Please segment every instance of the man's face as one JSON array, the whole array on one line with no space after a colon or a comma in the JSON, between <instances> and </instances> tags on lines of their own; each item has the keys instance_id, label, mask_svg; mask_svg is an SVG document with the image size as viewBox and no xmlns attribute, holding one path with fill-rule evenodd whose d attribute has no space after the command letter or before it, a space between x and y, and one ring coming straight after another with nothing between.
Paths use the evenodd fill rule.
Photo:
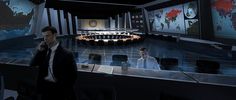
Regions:
<instances>
[{"instance_id":1,"label":"man's face","mask_svg":"<svg viewBox=\"0 0 236 100\"><path fill-rule=\"evenodd\" d=\"M147 56L147 52L144 50L145 51L141 51L139 52L141 57L144 58L148 57Z\"/></svg>"},{"instance_id":2,"label":"man's face","mask_svg":"<svg viewBox=\"0 0 236 100\"><path fill-rule=\"evenodd\" d=\"M42 33L44 40L45 41L47 45L51 45L56 39L56 34L54 34L50 31L47 31Z\"/></svg>"}]
</instances>

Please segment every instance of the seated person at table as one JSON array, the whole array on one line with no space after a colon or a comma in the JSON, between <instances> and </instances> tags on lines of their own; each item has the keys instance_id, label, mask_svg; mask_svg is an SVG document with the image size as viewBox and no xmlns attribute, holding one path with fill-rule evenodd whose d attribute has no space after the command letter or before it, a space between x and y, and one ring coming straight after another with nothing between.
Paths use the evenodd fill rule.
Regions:
<instances>
[{"instance_id":1,"label":"seated person at table","mask_svg":"<svg viewBox=\"0 0 236 100\"><path fill-rule=\"evenodd\" d=\"M141 48L139 51L139 53L141 57L141 58L138 59L136 67L139 68L152 69L161 70L158 63L157 62L155 58L148 55L148 52L146 48Z\"/></svg>"}]
</instances>

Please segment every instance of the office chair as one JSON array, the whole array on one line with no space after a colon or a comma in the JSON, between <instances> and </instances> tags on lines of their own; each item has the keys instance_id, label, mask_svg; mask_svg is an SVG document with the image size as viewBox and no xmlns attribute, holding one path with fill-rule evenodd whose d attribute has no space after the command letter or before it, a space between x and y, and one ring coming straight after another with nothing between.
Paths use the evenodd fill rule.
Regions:
<instances>
[{"instance_id":1,"label":"office chair","mask_svg":"<svg viewBox=\"0 0 236 100\"><path fill-rule=\"evenodd\" d=\"M113 66L122 66L122 62L128 62L128 56L126 55L113 55L112 57L112 61L110 65Z\"/></svg>"},{"instance_id":2,"label":"office chair","mask_svg":"<svg viewBox=\"0 0 236 100\"><path fill-rule=\"evenodd\" d=\"M162 69L167 70L171 70L176 69L177 71L178 63L178 59L176 58L163 58L155 57L156 60L159 64L161 68Z\"/></svg>"},{"instance_id":3,"label":"office chair","mask_svg":"<svg viewBox=\"0 0 236 100\"><path fill-rule=\"evenodd\" d=\"M197 69L196 67L196 72L202 73L206 73L217 74L219 72L220 64L219 62L207 60L197 60L196 63Z\"/></svg>"},{"instance_id":4,"label":"office chair","mask_svg":"<svg viewBox=\"0 0 236 100\"><path fill-rule=\"evenodd\" d=\"M101 64L101 60L102 56L98 54L89 54L89 62L87 63L92 64Z\"/></svg>"},{"instance_id":5,"label":"office chair","mask_svg":"<svg viewBox=\"0 0 236 100\"><path fill-rule=\"evenodd\" d=\"M178 65L178 59L176 58L162 58L161 60L161 64L164 66L174 66Z\"/></svg>"},{"instance_id":6,"label":"office chair","mask_svg":"<svg viewBox=\"0 0 236 100\"><path fill-rule=\"evenodd\" d=\"M102 40L98 40L97 45L98 46L103 46L104 45L104 41Z\"/></svg>"},{"instance_id":7,"label":"office chair","mask_svg":"<svg viewBox=\"0 0 236 100\"><path fill-rule=\"evenodd\" d=\"M123 45L123 40L119 40L115 43L118 45Z\"/></svg>"},{"instance_id":8,"label":"office chair","mask_svg":"<svg viewBox=\"0 0 236 100\"><path fill-rule=\"evenodd\" d=\"M95 45L95 41L93 40L89 40L89 45L95 46L93 45Z\"/></svg>"},{"instance_id":9,"label":"office chair","mask_svg":"<svg viewBox=\"0 0 236 100\"><path fill-rule=\"evenodd\" d=\"M108 40L108 45L114 45L114 41L112 40Z\"/></svg>"},{"instance_id":10,"label":"office chair","mask_svg":"<svg viewBox=\"0 0 236 100\"><path fill-rule=\"evenodd\" d=\"M128 39L125 41L125 45L127 45L131 43L131 41L132 40Z\"/></svg>"}]
</instances>

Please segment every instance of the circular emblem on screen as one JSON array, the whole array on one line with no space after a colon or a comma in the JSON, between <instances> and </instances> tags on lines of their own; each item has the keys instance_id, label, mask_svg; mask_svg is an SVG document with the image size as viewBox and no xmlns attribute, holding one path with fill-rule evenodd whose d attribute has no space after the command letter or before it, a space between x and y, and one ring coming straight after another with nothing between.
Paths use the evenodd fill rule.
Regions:
<instances>
[{"instance_id":1,"label":"circular emblem on screen","mask_svg":"<svg viewBox=\"0 0 236 100\"><path fill-rule=\"evenodd\" d=\"M184 13L187 18L194 18L197 14L197 3L195 2L191 2L184 5Z\"/></svg>"},{"instance_id":2,"label":"circular emblem on screen","mask_svg":"<svg viewBox=\"0 0 236 100\"><path fill-rule=\"evenodd\" d=\"M89 22L89 26L92 27L96 27L97 25L97 21L95 20L90 20Z\"/></svg>"}]
</instances>

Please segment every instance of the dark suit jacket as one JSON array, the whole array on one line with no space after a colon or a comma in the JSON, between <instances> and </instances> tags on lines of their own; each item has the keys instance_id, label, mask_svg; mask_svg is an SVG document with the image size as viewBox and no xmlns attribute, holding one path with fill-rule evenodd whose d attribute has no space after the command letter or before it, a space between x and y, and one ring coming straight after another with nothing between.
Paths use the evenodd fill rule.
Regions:
<instances>
[{"instance_id":1,"label":"dark suit jacket","mask_svg":"<svg viewBox=\"0 0 236 100\"><path fill-rule=\"evenodd\" d=\"M72 89L75 82L77 75L77 68L76 63L73 56L72 52L69 51L65 49L59 44L55 52L55 54L53 62L53 71L54 77L55 77L57 81L56 84L60 86L62 90L68 91L66 90L68 89ZM39 71L38 76L37 86L39 89L41 88L41 84L44 82L44 78L48 75L48 66L45 66L45 60L47 52L46 50L42 51L37 51L36 55L35 55L30 64L30 66L37 66L39 67ZM40 89L39 91L40 93Z\"/></svg>"}]
</instances>

